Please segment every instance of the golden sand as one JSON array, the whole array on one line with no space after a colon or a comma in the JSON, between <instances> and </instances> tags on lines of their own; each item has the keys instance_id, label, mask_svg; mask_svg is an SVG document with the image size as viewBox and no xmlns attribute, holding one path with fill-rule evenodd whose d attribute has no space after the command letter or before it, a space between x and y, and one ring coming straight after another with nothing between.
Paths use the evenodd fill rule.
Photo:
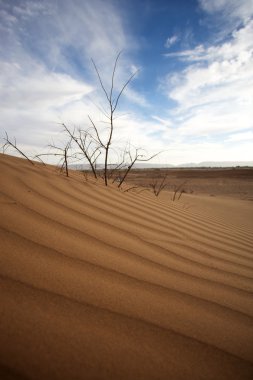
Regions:
<instances>
[{"instance_id":1,"label":"golden sand","mask_svg":"<svg viewBox=\"0 0 253 380\"><path fill-rule=\"evenodd\" d=\"M0 154L1 186L0 201L1 205L0 226L1 249L0 258L0 379L76 379L129 379L134 380L167 379L230 379L244 380L253 378L253 202L196 195L184 195L179 202L173 202L164 196L158 198L150 193L121 192L114 186L104 187L99 181L85 180L80 174L72 172L69 178L59 174L54 167L37 164L33 166L26 160Z\"/></svg>"}]
</instances>

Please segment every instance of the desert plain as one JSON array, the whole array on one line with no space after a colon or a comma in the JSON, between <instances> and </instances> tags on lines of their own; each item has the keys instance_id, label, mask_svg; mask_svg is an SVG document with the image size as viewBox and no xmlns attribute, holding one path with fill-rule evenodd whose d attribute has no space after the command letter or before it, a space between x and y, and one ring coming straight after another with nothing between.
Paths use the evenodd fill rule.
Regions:
<instances>
[{"instance_id":1,"label":"desert plain","mask_svg":"<svg viewBox=\"0 0 253 380\"><path fill-rule=\"evenodd\" d=\"M0 196L1 207L0 222L1 245L0 267L0 379L26 379L71 380L88 379L175 380L184 379L247 380L253 377L253 169L223 169L218 172L208 169L182 169L168 171L168 187L157 198L148 187L152 181L159 181L162 176L161 170L133 171L122 190L117 189L117 182L106 187L102 183L75 171L70 171L70 177L66 177L53 166L39 164L31 165L27 160L0 154L1 181ZM184 190L179 200L172 201L174 188L185 181Z\"/></svg>"}]
</instances>

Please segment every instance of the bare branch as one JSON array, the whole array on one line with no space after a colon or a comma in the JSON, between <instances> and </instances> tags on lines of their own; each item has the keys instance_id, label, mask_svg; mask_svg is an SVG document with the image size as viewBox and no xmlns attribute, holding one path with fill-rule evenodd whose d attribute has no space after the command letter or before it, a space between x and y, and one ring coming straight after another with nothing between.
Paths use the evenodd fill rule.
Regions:
<instances>
[{"instance_id":1,"label":"bare branch","mask_svg":"<svg viewBox=\"0 0 253 380\"><path fill-rule=\"evenodd\" d=\"M108 104L109 110L109 114L105 113L104 114L109 121L110 129L108 137L106 143L103 143L97 128L90 116L88 116L91 123L94 129L97 141L104 150L105 151L104 168L104 179L106 187L107 185L107 181L111 174L108 170L109 151L111 146L114 129L114 114L118 106L119 101L122 94L127 86L131 81L138 71L132 74L122 87L115 99L113 99L113 95L115 84L114 84L117 67L120 56L122 52L120 51L116 57L112 73L111 80L111 85L109 93L106 89L102 79L99 71L93 59L92 60L93 65L95 69L100 85L105 95Z\"/></svg>"},{"instance_id":2,"label":"bare branch","mask_svg":"<svg viewBox=\"0 0 253 380\"><path fill-rule=\"evenodd\" d=\"M168 184L165 182L167 178L167 174L165 174L162 180L159 185L158 181L153 182L150 186L153 190L153 193L158 197L161 192Z\"/></svg>"},{"instance_id":3,"label":"bare branch","mask_svg":"<svg viewBox=\"0 0 253 380\"><path fill-rule=\"evenodd\" d=\"M56 152L51 152L39 154L34 157L37 158L42 162L45 163L41 160L41 156L48 156L61 157L59 164L62 160L63 161L60 171L62 171L64 167L65 169L66 174L67 178L69 175L68 164L68 159L73 156L69 155L68 156L68 152L71 147L71 143L72 139L71 137L70 139L64 147L59 147L54 144L49 144L49 148L52 148L56 150Z\"/></svg>"},{"instance_id":4,"label":"bare branch","mask_svg":"<svg viewBox=\"0 0 253 380\"><path fill-rule=\"evenodd\" d=\"M39 155L37 155L32 158L35 159L37 158L42 164L46 166L46 163L41 159Z\"/></svg>"},{"instance_id":5,"label":"bare branch","mask_svg":"<svg viewBox=\"0 0 253 380\"><path fill-rule=\"evenodd\" d=\"M155 157L161 154L163 152L161 151L147 158L141 159L142 158L138 158L138 161L145 162L149 161Z\"/></svg>"},{"instance_id":6,"label":"bare branch","mask_svg":"<svg viewBox=\"0 0 253 380\"><path fill-rule=\"evenodd\" d=\"M97 67L93 59L91 57L91 60L95 69L97 75L102 89L103 90L108 101L110 104L110 98L105 88L99 72Z\"/></svg>"},{"instance_id":7,"label":"bare branch","mask_svg":"<svg viewBox=\"0 0 253 380\"><path fill-rule=\"evenodd\" d=\"M75 131L71 132L71 130L64 124L62 124L62 125L64 129L70 137L72 142L73 141L74 141L84 156L87 160L92 170L94 177L97 178L97 176L95 164L96 161L91 158L94 156L94 152L90 153L89 151L89 147L91 146L92 141L96 142L96 141L88 131L84 131L82 135L82 130L79 129L79 136L76 136ZM96 147L94 151L98 151L99 147ZM87 141L88 136L91 140L87 142ZM95 156L96 160L99 155Z\"/></svg>"},{"instance_id":8,"label":"bare branch","mask_svg":"<svg viewBox=\"0 0 253 380\"><path fill-rule=\"evenodd\" d=\"M118 61L120 56L122 52L123 51L120 51L117 56L115 61L112 75L111 87L110 94L110 103L112 106L112 99L114 84L114 79L117 66Z\"/></svg>"},{"instance_id":9,"label":"bare branch","mask_svg":"<svg viewBox=\"0 0 253 380\"><path fill-rule=\"evenodd\" d=\"M97 138L98 141L100 145L104 148L106 148L105 144L104 144L100 138L98 131L95 124L89 115L88 116L88 117L95 131Z\"/></svg>"},{"instance_id":10,"label":"bare branch","mask_svg":"<svg viewBox=\"0 0 253 380\"><path fill-rule=\"evenodd\" d=\"M8 135L6 131L5 132L6 137L3 139L7 142L3 145L3 149L7 150L10 146L12 147L24 157L33 165L35 165L33 161L26 156L25 153L23 153L17 146L16 139L14 136L14 143L11 142Z\"/></svg>"},{"instance_id":11,"label":"bare branch","mask_svg":"<svg viewBox=\"0 0 253 380\"><path fill-rule=\"evenodd\" d=\"M110 119L110 116L106 111L101 105L97 105L94 101L91 101L93 100L89 98L89 99L94 106L108 119Z\"/></svg>"},{"instance_id":12,"label":"bare branch","mask_svg":"<svg viewBox=\"0 0 253 380\"><path fill-rule=\"evenodd\" d=\"M181 192L178 198L178 200L179 200L181 196L183 191L183 187L187 182L187 180L185 181L179 185L175 187L173 196L172 201L175 201L176 200L176 196L179 190L181 189Z\"/></svg>"},{"instance_id":13,"label":"bare branch","mask_svg":"<svg viewBox=\"0 0 253 380\"><path fill-rule=\"evenodd\" d=\"M136 162L145 162L149 161L160 153L158 153L149 157L143 159L144 155L139 153L140 149L135 148L135 154L133 157L132 155L130 147L128 152L127 152L130 159L130 162L124 174L119 183L118 188L120 188L128 175L132 168Z\"/></svg>"},{"instance_id":14,"label":"bare branch","mask_svg":"<svg viewBox=\"0 0 253 380\"><path fill-rule=\"evenodd\" d=\"M116 100L113 101L112 105L115 104L113 108L112 107L112 112L113 114L116 109L118 105L119 100L123 92L128 85L132 80L134 77L139 71L140 70L136 70L130 77L126 82L119 93L116 99Z\"/></svg>"}]
</instances>

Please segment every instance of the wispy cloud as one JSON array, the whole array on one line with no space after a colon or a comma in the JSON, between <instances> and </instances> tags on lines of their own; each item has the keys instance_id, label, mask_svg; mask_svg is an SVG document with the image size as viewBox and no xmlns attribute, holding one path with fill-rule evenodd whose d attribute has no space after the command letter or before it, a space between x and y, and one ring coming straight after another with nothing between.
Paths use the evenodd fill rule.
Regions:
<instances>
[{"instance_id":1,"label":"wispy cloud","mask_svg":"<svg viewBox=\"0 0 253 380\"><path fill-rule=\"evenodd\" d=\"M252 18L253 14L253 2L250 0L239 0L241 1L233 0L199 0L199 4L200 8L205 12L208 17L202 22L206 23L210 28L216 28L216 36L217 40L222 40L227 38L230 33L244 25Z\"/></svg>"},{"instance_id":2,"label":"wispy cloud","mask_svg":"<svg viewBox=\"0 0 253 380\"><path fill-rule=\"evenodd\" d=\"M216 135L232 131L239 131L252 127L253 113L253 42L252 38L253 32L253 21L250 20L238 30L234 31L229 41L208 47L198 46L194 49L180 52L173 55L188 63L187 67L181 72L168 75L167 80L168 96L172 99L177 102L177 107L174 112L174 115L179 122L179 132L182 133L196 135L201 134L205 135L210 134Z\"/></svg>"},{"instance_id":3,"label":"wispy cloud","mask_svg":"<svg viewBox=\"0 0 253 380\"><path fill-rule=\"evenodd\" d=\"M215 16L213 21L221 20L224 26L222 40L218 29L217 34L220 38L213 38L205 43L199 44L191 48L165 54L170 59L178 59L185 68L168 74L163 83L163 87L169 99L174 101L175 105L173 109L168 110L168 119L173 123L176 133L169 128L163 132L163 138L170 148L181 153L181 159L188 154L193 160L197 161L197 156L201 156L205 160L212 160L213 151L217 160L225 160L234 155L246 160L252 157L253 99L253 13L253 1L244 0L240 2L232 0L200 0L199 3L206 16L210 17ZM194 160L195 150L196 156Z\"/></svg>"},{"instance_id":4,"label":"wispy cloud","mask_svg":"<svg viewBox=\"0 0 253 380\"><path fill-rule=\"evenodd\" d=\"M32 72L28 73L17 64L13 63L5 63L1 62L0 84L5 90L1 91L0 100L1 122L1 130L7 130L11 136L15 136L18 142L22 144L29 141L33 147L46 145L49 141L49 136L54 134L59 128L57 124L60 120L61 113L64 108L83 99L88 94L92 91L92 87L84 82L78 81L65 74L49 72L43 67L39 65L37 67L33 66Z\"/></svg>"},{"instance_id":5,"label":"wispy cloud","mask_svg":"<svg viewBox=\"0 0 253 380\"><path fill-rule=\"evenodd\" d=\"M43 1L18 0L14 2L0 1L1 56L0 60L1 110L1 133L5 130L16 136L19 142L23 143L29 141L32 146L46 145L51 132L52 136L59 127L56 122L67 122L77 125L87 124L87 114L94 114L99 120L101 116L94 104L101 105L103 94L94 88L99 88L98 80L91 62L91 57L95 61L106 86L110 86L111 75L115 57L123 48L128 52L122 55L116 75L116 91L138 65L131 59L131 50L135 44L130 32L125 30L119 10L113 2L98 0L87 2L80 0L66 1L47 0ZM147 102L144 96L140 94L130 86L124 95L134 104L146 106Z\"/></svg>"},{"instance_id":6,"label":"wispy cloud","mask_svg":"<svg viewBox=\"0 0 253 380\"><path fill-rule=\"evenodd\" d=\"M179 38L177 35L173 35L173 36L167 38L166 42L165 43L165 47L168 48L169 48L177 42Z\"/></svg>"},{"instance_id":7,"label":"wispy cloud","mask_svg":"<svg viewBox=\"0 0 253 380\"><path fill-rule=\"evenodd\" d=\"M108 65L119 51L125 48L131 49L131 37L125 33L121 19L116 9L109 0L106 4L100 0L95 0L92 2L84 2L80 0L75 0L71 2L64 0L60 2L46 0L43 2L25 0L12 3L8 3L2 2L2 11L11 17L15 20L11 28L6 25L6 17L2 20L5 27L5 35L2 41L2 46L6 47L11 41L15 46L19 45L24 51L35 59L40 60L47 65L49 69L69 71L73 74L80 75L79 71L91 57L104 67ZM74 53L76 61L77 68L73 64L72 57ZM7 35L9 40L5 40ZM17 53L21 53L18 49Z\"/></svg>"},{"instance_id":8,"label":"wispy cloud","mask_svg":"<svg viewBox=\"0 0 253 380\"><path fill-rule=\"evenodd\" d=\"M172 122L168 119L164 119L158 116L154 115L152 115L152 119L153 119L159 122L160 124L159 129L162 130L167 130L167 127L171 127L172 126Z\"/></svg>"},{"instance_id":9,"label":"wispy cloud","mask_svg":"<svg viewBox=\"0 0 253 380\"><path fill-rule=\"evenodd\" d=\"M115 90L119 91L136 68L141 67L141 71L133 80L122 96L114 137L116 141L128 141L130 137L133 145L145 147L152 153L162 150L170 152L164 154L164 161L181 162L198 159L202 154L204 159L210 159L215 148L221 160L225 151L233 154L243 149L242 158L250 154L249 142L241 139L252 131L253 47L252 39L253 27L251 1L199 0L199 15L210 22L220 19L223 35L206 42L197 43L192 26L187 24L175 34L169 34L165 44L167 49L173 48L173 53L167 50L167 57L175 71L162 78L163 92L150 86L150 82L155 83L158 76L164 75L164 60L160 73L159 59L146 50L145 60L139 62L142 38L132 34L134 29L129 27L131 20L125 20L125 9L113 0L95 0L91 1L75 0L18 0L8 1L0 0L0 87L1 135L5 129L27 148L46 146L52 135L60 136L58 123L65 122L72 126L87 126L89 113L98 124L105 119L101 109L104 105L104 96L90 58L94 59L106 87L110 88L112 71L116 54L123 49L115 79ZM101 122L101 128L106 134L106 124ZM137 89L138 83L144 92L140 93ZM241 148L235 146L239 138ZM153 76L145 79L146 72ZM175 51L180 45L183 50ZM217 135L221 136L217 143Z\"/></svg>"},{"instance_id":10,"label":"wispy cloud","mask_svg":"<svg viewBox=\"0 0 253 380\"><path fill-rule=\"evenodd\" d=\"M205 60L206 58L206 53L205 49L203 45L199 45L192 49L184 50L176 52L165 53L164 56L167 57L174 57L179 59L183 61L191 61L189 62L196 61Z\"/></svg>"},{"instance_id":11,"label":"wispy cloud","mask_svg":"<svg viewBox=\"0 0 253 380\"><path fill-rule=\"evenodd\" d=\"M199 0L200 7L209 14L215 14L219 13L220 17L227 19L231 19L235 20L236 19L240 20L244 22L248 20L251 16L253 12L253 4L251 0L239 0L241 1L235 0Z\"/></svg>"}]
</instances>

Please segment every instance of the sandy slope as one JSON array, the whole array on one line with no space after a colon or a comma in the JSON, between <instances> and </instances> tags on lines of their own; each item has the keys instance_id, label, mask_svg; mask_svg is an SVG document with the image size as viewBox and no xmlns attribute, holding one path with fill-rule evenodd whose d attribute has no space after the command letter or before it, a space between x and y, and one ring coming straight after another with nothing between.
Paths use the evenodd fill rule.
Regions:
<instances>
[{"instance_id":1,"label":"sandy slope","mask_svg":"<svg viewBox=\"0 0 253 380\"><path fill-rule=\"evenodd\" d=\"M98 183L86 182L75 173L69 179L58 174L53 167L32 166L27 161L0 154L1 186L0 200L1 206L0 236L1 240L0 269L0 379L7 379L176 379L250 379L253 375L253 237L253 202L185 195L180 202L169 202L165 196L157 199L150 194L122 193L113 188L106 188Z\"/></svg>"}]
</instances>

